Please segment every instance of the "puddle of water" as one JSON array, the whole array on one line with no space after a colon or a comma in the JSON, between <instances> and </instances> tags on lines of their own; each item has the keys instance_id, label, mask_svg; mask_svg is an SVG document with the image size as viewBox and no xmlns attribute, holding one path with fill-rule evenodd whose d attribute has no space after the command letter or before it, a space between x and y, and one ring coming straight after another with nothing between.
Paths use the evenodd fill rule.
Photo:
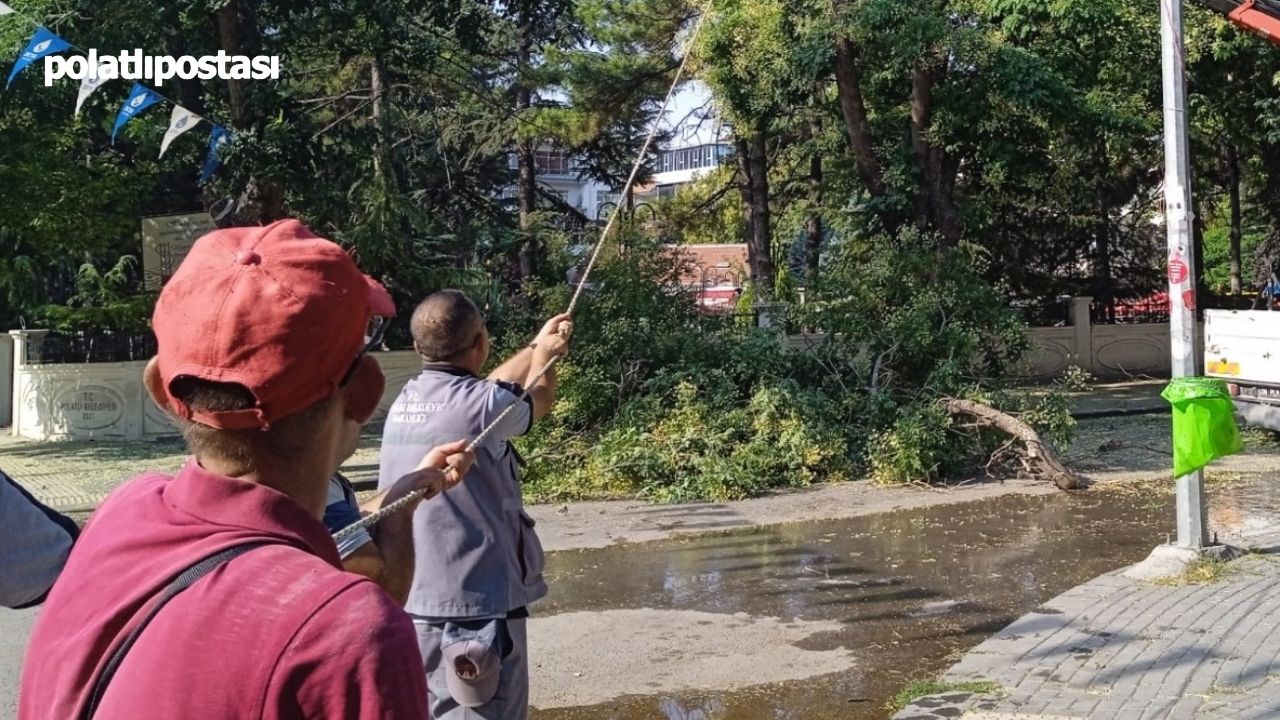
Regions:
<instances>
[{"instance_id":1,"label":"puddle of water","mask_svg":"<svg viewBox=\"0 0 1280 720\"><path fill-rule=\"evenodd\" d=\"M756 533L671 541L628 547L552 554L548 568L552 595L535 610L538 615L631 608L655 608L836 622L839 629L817 633L798 644L804 649L822 651L843 647L854 652L853 668L801 681L756 685L739 690L661 692L637 679L634 687L617 688L619 697L593 706L536 710L535 720L793 720L837 717L858 720L886 717L885 701L908 681L941 673L966 650L1062 591L1142 558L1173 529L1172 493L1148 494L1095 491L1079 495L1022 496L837 521L784 526ZM758 682L768 682L769 668L760 668ZM612 633L625 641L627 627L616 627ZM585 676L553 681L592 683Z\"/></svg>"}]
</instances>

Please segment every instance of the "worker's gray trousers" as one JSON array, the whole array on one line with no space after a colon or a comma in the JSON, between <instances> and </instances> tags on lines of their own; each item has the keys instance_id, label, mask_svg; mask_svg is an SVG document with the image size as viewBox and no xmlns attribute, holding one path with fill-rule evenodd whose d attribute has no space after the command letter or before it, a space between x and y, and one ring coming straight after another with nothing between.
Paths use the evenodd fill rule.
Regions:
<instances>
[{"instance_id":1,"label":"worker's gray trousers","mask_svg":"<svg viewBox=\"0 0 1280 720\"><path fill-rule=\"evenodd\" d=\"M528 714L529 688L526 618L505 620L510 639L510 652L503 657L499 684L494 698L483 706L471 708L459 706L450 696L445 674L447 670L442 663L441 642L444 620L429 620L414 616L413 620L426 670L432 720L526 720Z\"/></svg>"}]
</instances>

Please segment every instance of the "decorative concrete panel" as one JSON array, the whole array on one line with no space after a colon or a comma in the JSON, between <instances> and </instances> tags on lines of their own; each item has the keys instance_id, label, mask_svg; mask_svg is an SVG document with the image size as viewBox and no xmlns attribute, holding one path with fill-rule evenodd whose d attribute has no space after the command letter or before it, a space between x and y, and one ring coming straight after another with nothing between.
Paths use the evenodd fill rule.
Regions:
<instances>
[{"instance_id":1,"label":"decorative concrete panel","mask_svg":"<svg viewBox=\"0 0 1280 720\"><path fill-rule=\"evenodd\" d=\"M177 427L171 417L154 402L146 391L144 386L142 396L142 416L143 438L149 440L175 437L179 435Z\"/></svg>"},{"instance_id":2,"label":"decorative concrete panel","mask_svg":"<svg viewBox=\"0 0 1280 720\"><path fill-rule=\"evenodd\" d=\"M14 402L18 405L18 421L14 434L37 440L153 440L177 435L177 428L167 414L152 402L141 381L144 362L117 363L23 365L16 370L12 386ZM421 372L421 360L413 351L376 353L388 382L376 417L383 417L405 384Z\"/></svg>"},{"instance_id":3,"label":"decorative concrete panel","mask_svg":"<svg viewBox=\"0 0 1280 720\"><path fill-rule=\"evenodd\" d=\"M1169 324L1128 324L1104 326L1094 326L1092 336L1093 372L1100 377L1127 377L1141 375L1169 375L1171 367Z\"/></svg>"},{"instance_id":4,"label":"decorative concrete panel","mask_svg":"<svg viewBox=\"0 0 1280 720\"><path fill-rule=\"evenodd\" d=\"M15 400L18 405L16 434L38 440L79 439L138 440L144 437L142 369L144 362L119 363L24 365L15 370Z\"/></svg>"},{"instance_id":5,"label":"decorative concrete panel","mask_svg":"<svg viewBox=\"0 0 1280 720\"><path fill-rule=\"evenodd\" d=\"M12 405L13 433L38 440L77 439L139 440L174 436L177 430L166 414L152 403L141 382L143 362L31 365L22 363L22 343L37 341L40 331L17 331L0 339L0 427L6 423ZM1031 347L1024 375L1036 379L1056 378L1071 365L1077 365L1104 379L1141 375L1168 375L1170 367L1169 324L1089 325L1084 312L1085 324L1080 326L1029 329ZM406 383L421 372L421 359L412 350L375 353L387 382L375 419L382 419ZM794 336L788 339L794 347L809 347L820 341L819 336ZM4 381L12 365L12 383Z\"/></svg>"},{"instance_id":6,"label":"decorative concrete panel","mask_svg":"<svg viewBox=\"0 0 1280 720\"><path fill-rule=\"evenodd\" d=\"M13 362L13 340L8 334L0 334L0 428L9 426L11 422L14 393Z\"/></svg>"},{"instance_id":7,"label":"decorative concrete panel","mask_svg":"<svg viewBox=\"0 0 1280 720\"><path fill-rule=\"evenodd\" d=\"M1078 355L1075 347L1076 333L1073 327L1056 327L1052 328L1031 328L1028 333L1031 349L1027 356L1025 373L1029 377L1039 379L1048 379L1058 377L1072 364L1079 364Z\"/></svg>"},{"instance_id":8,"label":"decorative concrete panel","mask_svg":"<svg viewBox=\"0 0 1280 720\"><path fill-rule=\"evenodd\" d=\"M384 418L389 410L391 405L407 383L422 372L422 359L415 351L394 351L377 353L375 355L386 379L386 384L382 399L373 420L380 420Z\"/></svg>"}]
</instances>

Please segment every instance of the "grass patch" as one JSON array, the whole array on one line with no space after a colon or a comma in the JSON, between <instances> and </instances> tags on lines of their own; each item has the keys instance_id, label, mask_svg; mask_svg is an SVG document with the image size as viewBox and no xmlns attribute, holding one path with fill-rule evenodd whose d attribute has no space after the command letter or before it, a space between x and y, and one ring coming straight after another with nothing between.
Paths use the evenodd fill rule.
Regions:
<instances>
[{"instance_id":1,"label":"grass patch","mask_svg":"<svg viewBox=\"0 0 1280 720\"><path fill-rule=\"evenodd\" d=\"M1205 698L1238 696L1246 693L1245 689L1237 686L1227 685L1220 685L1215 682L1207 692Z\"/></svg>"},{"instance_id":2,"label":"grass patch","mask_svg":"<svg viewBox=\"0 0 1280 720\"><path fill-rule=\"evenodd\" d=\"M1234 487L1245 484L1257 476L1253 474L1232 471L1216 470L1212 470L1206 469L1204 477L1207 486L1213 487L1224 488Z\"/></svg>"},{"instance_id":3,"label":"grass patch","mask_svg":"<svg viewBox=\"0 0 1280 720\"><path fill-rule=\"evenodd\" d=\"M1255 427L1247 427L1241 430L1242 438L1247 448L1280 448L1280 434L1266 429Z\"/></svg>"},{"instance_id":4,"label":"grass patch","mask_svg":"<svg viewBox=\"0 0 1280 720\"><path fill-rule=\"evenodd\" d=\"M916 700L925 696L956 692L963 692L975 694L989 694L1001 692L1003 687L997 683L989 681L974 681L953 683L930 679L912 681L904 687L887 702L885 708L891 712L897 712Z\"/></svg>"},{"instance_id":5,"label":"grass patch","mask_svg":"<svg viewBox=\"0 0 1280 720\"><path fill-rule=\"evenodd\" d=\"M1230 571L1229 563L1221 559L1209 557L1201 557L1190 563L1185 571L1180 574L1155 580L1155 584L1170 587L1180 587L1188 585L1199 585L1210 584L1224 580Z\"/></svg>"}]
</instances>

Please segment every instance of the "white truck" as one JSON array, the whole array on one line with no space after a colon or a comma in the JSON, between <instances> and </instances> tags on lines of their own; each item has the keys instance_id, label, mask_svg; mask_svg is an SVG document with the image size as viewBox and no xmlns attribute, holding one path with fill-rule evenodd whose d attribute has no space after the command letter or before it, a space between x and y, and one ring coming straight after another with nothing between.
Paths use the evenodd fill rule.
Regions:
<instances>
[{"instance_id":1,"label":"white truck","mask_svg":"<svg viewBox=\"0 0 1280 720\"><path fill-rule=\"evenodd\" d=\"M1280 432L1280 311L1262 310L1235 311L1231 310L1205 310L1204 315L1204 359L1206 376L1221 379L1227 382L1238 412L1248 424Z\"/></svg>"}]
</instances>

